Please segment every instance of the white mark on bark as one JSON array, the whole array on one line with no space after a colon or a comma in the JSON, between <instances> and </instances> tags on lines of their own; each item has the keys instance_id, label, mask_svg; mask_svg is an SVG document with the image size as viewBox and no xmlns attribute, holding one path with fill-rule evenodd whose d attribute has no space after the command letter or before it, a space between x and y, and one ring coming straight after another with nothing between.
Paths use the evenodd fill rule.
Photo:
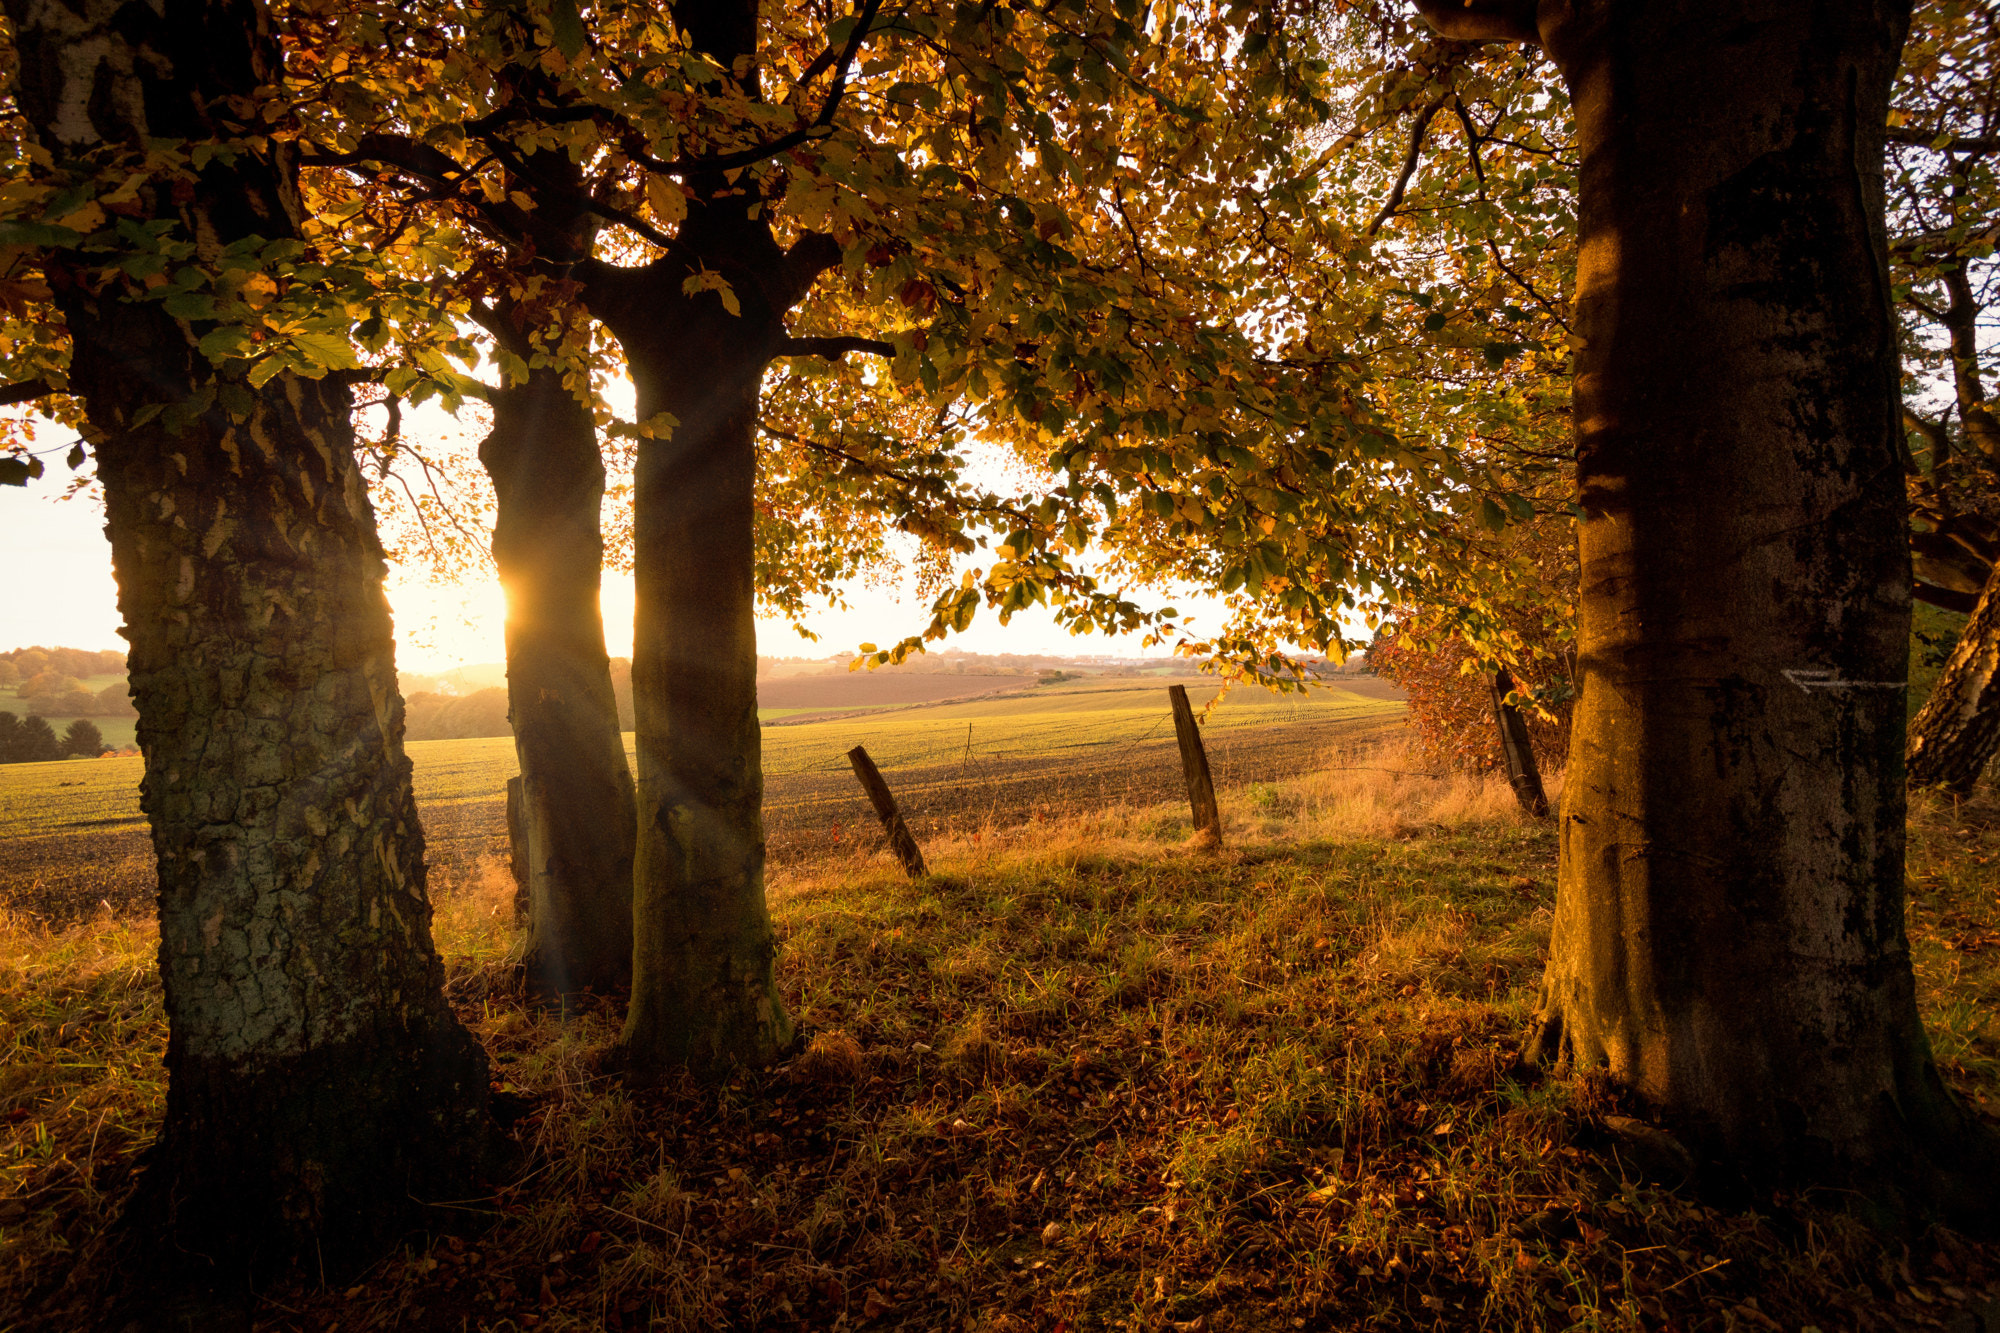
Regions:
<instances>
[{"instance_id":1,"label":"white mark on bark","mask_svg":"<svg viewBox=\"0 0 2000 1333\"><path fill-rule=\"evenodd\" d=\"M1821 668L1793 668L1783 670L1782 674L1803 692L1810 694L1813 690L1890 689L1899 690L1908 688L1908 681L1893 681L1887 682L1850 680L1839 677L1837 670Z\"/></svg>"}]
</instances>

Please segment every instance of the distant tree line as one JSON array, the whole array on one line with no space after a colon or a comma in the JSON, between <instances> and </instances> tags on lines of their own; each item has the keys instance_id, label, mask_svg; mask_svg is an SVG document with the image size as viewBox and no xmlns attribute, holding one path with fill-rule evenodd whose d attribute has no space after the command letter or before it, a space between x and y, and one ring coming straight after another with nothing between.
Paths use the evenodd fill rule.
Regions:
<instances>
[{"instance_id":1,"label":"distant tree line","mask_svg":"<svg viewBox=\"0 0 2000 1333\"><path fill-rule=\"evenodd\" d=\"M0 651L0 686L17 685L44 672L54 672L58 675L83 678L125 672L125 653L117 650L88 650L71 648L34 646Z\"/></svg>"},{"instance_id":2,"label":"distant tree line","mask_svg":"<svg viewBox=\"0 0 2000 1333\"><path fill-rule=\"evenodd\" d=\"M93 722L79 718L70 723L60 739L46 718L32 714L23 719L10 712L0 711L0 763L46 762L72 757L96 757L108 750L100 730Z\"/></svg>"},{"instance_id":3,"label":"distant tree line","mask_svg":"<svg viewBox=\"0 0 2000 1333\"><path fill-rule=\"evenodd\" d=\"M46 717L81 717L132 718L136 716L124 679L94 691L84 683L87 678L124 673L126 660L121 652L38 646L0 652L0 688L11 687L29 709Z\"/></svg>"}]
</instances>

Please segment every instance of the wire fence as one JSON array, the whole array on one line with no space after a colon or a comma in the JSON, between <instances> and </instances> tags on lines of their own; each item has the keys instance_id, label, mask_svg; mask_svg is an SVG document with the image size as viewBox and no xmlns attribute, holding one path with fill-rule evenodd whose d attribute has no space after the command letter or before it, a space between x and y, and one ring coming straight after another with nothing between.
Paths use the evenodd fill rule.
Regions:
<instances>
[{"instance_id":1,"label":"wire fence","mask_svg":"<svg viewBox=\"0 0 2000 1333\"><path fill-rule=\"evenodd\" d=\"M1186 792L1166 691L1145 691L1142 706L1091 714L996 716L958 723L918 722L892 713L857 716L835 728L774 726L764 730L768 859L780 865L869 852L884 846L882 828L845 754L854 744L866 744L918 842L1114 808L1176 803L1185 819ZM107 910L147 912L156 889L149 836L142 822L0 844L0 908L58 921ZM1218 795L1298 776L1386 740L1401 724L1400 712L1267 705L1204 728L1204 741ZM472 756L449 784L451 796L420 801L433 889L442 893L503 871L508 857L504 794L506 767Z\"/></svg>"},{"instance_id":2,"label":"wire fence","mask_svg":"<svg viewBox=\"0 0 2000 1333\"><path fill-rule=\"evenodd\" d=\"M1026 744L996 725L989 740L972 724L959 742L886 757L868 745L917 841L1122 806L1139 807L1185 799L1186 790L1170 712L1163 706L1160 717L1138 736ZM765 818L770 860L783 864L881 846L883 834L842 750L812 768L767 779ZM1217 730L1204 738L1217 791L1279 781L1322 766L1333 753L1378 742L1401 723L1397 717L1371 717L1284 722Z\"/></svg>"}]
</instances>

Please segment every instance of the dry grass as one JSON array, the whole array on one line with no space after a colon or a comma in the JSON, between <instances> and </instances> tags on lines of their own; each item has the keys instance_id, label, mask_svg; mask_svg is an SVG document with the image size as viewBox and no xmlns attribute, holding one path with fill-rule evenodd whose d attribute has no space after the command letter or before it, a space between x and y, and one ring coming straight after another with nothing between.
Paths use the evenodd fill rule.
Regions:
<instances>
[{"instance_id":1,"label":"dry grass","mask_svg":"<svg viewBox=\"0 0 2000 1333\"><path fill-rule=\"evenodd\" d=\"M925 848L936 875L911 884L885 856L860 856L777 873L772 884L787 1001L810 1038L800 1058L720 1087L634 1093L594 1072L591 1052L616 1033L616 1014L592 1010L563 1023L506 995L506 876L442 885L437 931L462 1013L494 1056L496 1080L528 1098L526 1174L496 1191L465 1235L421 1238L339 1291L300 1284L268 1293L259 1324L272 1329L1293 1329L1911 1329L1936 1326L1991 1291L1999 1254L1946 1234L1888 1247L1837 1212L1790 1196L1724 1207L1645 1175L1613 1128L1621 1107L1600 1087L1510 1073L1546 943L1555 851L1551 828L1522 821L1503 785L1367 771L1407 767L1382 757L1227 799L1230 844L1218 854L1192 851L1184 812L1152 807L978 830ZM7 1159L4 1296L18 1309L115 1206L120 1172L158 1111L159 1018L142 930L104 920L61 936L6 937ZM1924 1002L1947 1078L1975 1101L2000 1096L1994 1012L2000 814L1922 804L1915 815L1911 919Z\"/></svg>"}]
</instances>

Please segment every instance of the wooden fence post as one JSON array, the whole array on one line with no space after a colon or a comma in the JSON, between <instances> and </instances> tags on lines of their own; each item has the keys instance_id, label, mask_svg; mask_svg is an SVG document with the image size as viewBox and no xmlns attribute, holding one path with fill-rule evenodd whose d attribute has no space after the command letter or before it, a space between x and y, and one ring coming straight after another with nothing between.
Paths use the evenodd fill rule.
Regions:
<instances>
[{"instance_id":1,"label":"wooden fence post","mask_svg":"<svg viewBox=\"0 0 2000 1333\"><path fill-rule=\"evenodd\" d=\"M1536 762L1524 719L1518 709L1506 701L1514 686L1510 673L1501 668L1491 678L1490 687L1503 758L1510 783L1522 809L1535 818L1547 817L1549 805Z\"/></svg>"},{"instance_id":2,"label":"wooden fence post","mask_svg":"<svg viewBox=\"0 0 2000 1333\"><path fill-rule=\"evenodd\" d=\"M922 879L927 872L921 851L910 832L885 781L863 745L858 745L847 753L857 777L866 791L882 824L891 849L900 861L911 879Z\"/></svg>"},{"instance_id":3,"label":"wooden fence post","mask_svg":"<svg viewBox=\"0 0 2000 1333\"><path fill-rule=\"evenodd\" d=\"M1222 827L1208 763L1195 718L1184 686L1176 684L1168 687L1195 830L1216 845L1221 843Z\"/></svg>"}]
</instances>

